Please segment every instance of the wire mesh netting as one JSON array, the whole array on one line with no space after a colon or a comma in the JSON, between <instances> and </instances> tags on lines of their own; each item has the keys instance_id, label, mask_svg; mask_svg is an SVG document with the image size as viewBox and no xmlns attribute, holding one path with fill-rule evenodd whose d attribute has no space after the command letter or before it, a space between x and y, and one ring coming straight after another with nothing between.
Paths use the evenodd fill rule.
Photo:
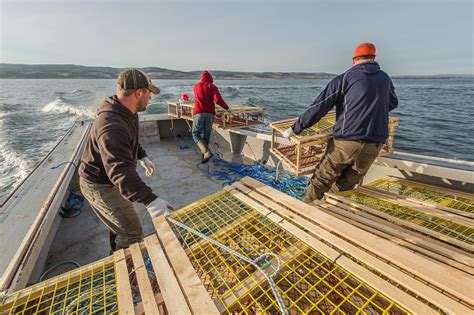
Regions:
<instances>
[{"instance_id":1,"label":"wire mesh netting","mask_svg":"<svg viewBox=\"0 0 474 315\"><path fill-rule=\"evenodd\" d=\"M72 271L16 292L0 300L0 314L117 314L118 312L116 283L114 263L111 257L106 258Z\"/></svg>"},{"instance_id":2,"label":"wire mesh netting","mask_svg":"<svg viewBox=\"0 0 474 315\"><path fill-rule=\"evenodd\" d=\"M330 112L319 121L310 127L305 129L299 134L293 136L296 138L301 139L305 137L308 137L320 135L328 135L332 134L332 130L334 126L336 121L336 117L334 112ZM287 129L293 126L293 125L296 120L297 119L291 120L280 122L275 122L270 126L281 133Z\"/></svg>"},{"instance_id":3,"label":"wire mesh netting","mask_svg":"<svg viewBox=\"0 0 474 315\"><path fill-rule=\"evenodd\" d=\"M229 192L223 190L214 194L173 213L172 218L206 235L240 253L252 259L256 259L265 253L271 252L279 256L281 267L279 274L274 278L276 285L281 293L284 303L290 314L356 313L377 314L385 313L400 314L408 313L405 309L330 260L235 197ZM253 266L206 240L200 238L187 230L172 224L172 227L185 250L192 264L212 298L219 300L227 313L241 313L254 314L265 313L278 314L280 310L269 285L262 274ZM277 263L272 258L262 263L262 268L269 268Z\"/></svg>"},{"instance_id":4,"label":"wire mesh netting","mask_svg":"<svg viewBox=\"0 0 474 315\"><path fill-rule=\"evenodd\" d=\"M369 184L371 186L392 193L423 201L425 201L449 207L455 209L472 213L474 212L474 199L467 198L451 193L447 193L442 191L438 191L432 187L423 187L405 180L398 179L391 177L386 177Z\"/></svg>"},{"instance_id":5,"label":"wire mesh netting","mask_svg":"<svg viewBox=\"0 0 474 315\"><path fill-rule=\"evenodd\" d=\"M338 195L345 197L358 203L373 209L389 215L418 225L460 241L470 244L474 244L474 229L470 227L453 222L449 220L445 219L413 209L409 207L390 202L361 192L352 190L352 191L339 192Z\"/></svg>"}]
</instances>

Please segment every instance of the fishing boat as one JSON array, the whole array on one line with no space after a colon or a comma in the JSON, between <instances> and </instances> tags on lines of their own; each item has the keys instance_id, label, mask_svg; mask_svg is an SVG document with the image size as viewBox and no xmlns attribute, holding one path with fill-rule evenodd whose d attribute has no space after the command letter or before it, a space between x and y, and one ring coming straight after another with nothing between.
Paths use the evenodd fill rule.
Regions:
<instances>
[{"instance_id":1,"label":"fishing boat","mask_svg":"<svg viewBox=\"0 0 474 315\"><path fill-rule=\"evenodd\" d=\"M329 193L323 201L307 204L258 180L256 173L271 169L274 183L297 180L271 151L272 135L255 128L214 128L211 143L217 157L207 165L202 165L191 141L189 124L186 120L163 114L140 115L140 142L157 167L155 177L145 177L143 169L138 171L148 186L178 209L166 218L162 216L152 221L143 205L135 205L144 226L145 240L110 255L108 230L85 201L78 213L72 216L64 215L73 195L79 195L77 167L92 121L77 121L50 152L2 203L0 213L0 314L87 314L91 313L162 314L279 314L366 313L371 314L442 313L465 314L474 312L473 262L474 162L395 151L376 160L365 177L362 185L349 192ZM240 178L235 174L217 174L238 165L254 166L249 176Z\"/></svg>"}]
</instances>

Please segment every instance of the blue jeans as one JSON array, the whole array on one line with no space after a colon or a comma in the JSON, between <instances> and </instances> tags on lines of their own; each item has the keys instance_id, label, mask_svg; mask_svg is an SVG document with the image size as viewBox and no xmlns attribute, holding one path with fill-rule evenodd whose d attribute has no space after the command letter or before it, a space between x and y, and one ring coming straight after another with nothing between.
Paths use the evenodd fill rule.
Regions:
<instances>
[{"instance_id":1,"label":"blue jeans","mask_svg":"<svg viewBox=\"0 0 474 315\"><path fill-rule=\"evenodd\" d=\"M212 126L214 118L214 115L210 113L200 113L202 114L197 114L193 116L192 136L195 143L198 143L202 139L208 146L209 144L212 130Z\"/></svg>"}]
</instances>

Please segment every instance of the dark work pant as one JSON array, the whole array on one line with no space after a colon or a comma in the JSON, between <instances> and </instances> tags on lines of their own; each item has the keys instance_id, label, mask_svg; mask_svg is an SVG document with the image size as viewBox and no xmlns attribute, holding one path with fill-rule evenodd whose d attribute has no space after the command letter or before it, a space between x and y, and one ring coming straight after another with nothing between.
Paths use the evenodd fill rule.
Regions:
<instances>
[{"instance_id":1,"label":"dark work pant","mask_svg":"<svg viewBox=\"0 0 474 315\"><path fill-rule=\"evenodd\" d=\"M323 197L325 192L330 190L333 192L344 191L353 189L362 179L378 155L384 144L378 143L371 143L360 141L345 141L330 139L326 152L316 169L312 177L308 183L307 190L303 198L304 202L310 202Z\"/></svg>"}]
</instances>

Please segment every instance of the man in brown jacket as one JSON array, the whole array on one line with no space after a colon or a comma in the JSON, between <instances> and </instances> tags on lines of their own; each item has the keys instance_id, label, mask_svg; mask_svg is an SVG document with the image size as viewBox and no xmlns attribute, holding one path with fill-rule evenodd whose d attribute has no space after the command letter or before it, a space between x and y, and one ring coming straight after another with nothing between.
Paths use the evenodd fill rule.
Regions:
<instances>
[{"instance_id":1,"label":"man in brown jacket","mask_svg":"<svg viewBox=\"0 0 474 315\"><path fill-rule=\"evenodd\" d=\"M124 248L143 239L143 232L139 217L134 209L132 202L144 203L152 218L165 213L173 209L171 205L153 193L152 189L145 184L136 171L137 161L145 168L147 176L152 176L155 169L153 162L148 159L139 142L138 112L145 111L151 97L151 93L157 94L161 91L153 84L145 73L137 69L131 68L123 71L119 76L117 82L117 94L105 100L98 110L96 119L92 126L86 146L81 158L81 163L79 169L81 191L90 204L93 210L110 230L110 239L112 250Z\"/></svg>"}]
</instances>

